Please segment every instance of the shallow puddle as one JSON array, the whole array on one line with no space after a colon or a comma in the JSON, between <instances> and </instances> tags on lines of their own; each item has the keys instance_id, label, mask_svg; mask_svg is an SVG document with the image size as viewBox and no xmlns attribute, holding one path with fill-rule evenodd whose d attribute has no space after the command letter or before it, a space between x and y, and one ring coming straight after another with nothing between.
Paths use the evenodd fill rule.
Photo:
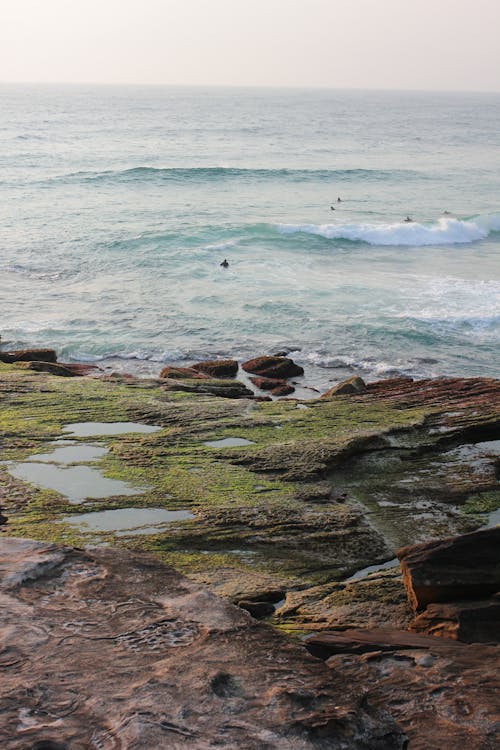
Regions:
<instances>
[{"instance_id":1,"label":"shallow puddle","mask_svg":"<svg viewBox=\"0 0 500 750\"><path fill-rule=\"evenodd\" d=\"M399 562L398 558L394 558L390 560L383 563L371 565L359 570L346 580L346 582L362 579L366 577L372 573L380 571L394 568L399 567Z\"/></svg>"},{"instance_id":2,"label":"shallow puddle","mask_svg":"<svg viewBox=\"0 0 500 750\"><path fill-rule=\"evenodd\" d=\"M104 456L108 451L107 447L83 443L71 443L55 449L52 453L42 454L36 454L29 456L27 460L37 462L63 464L82 463L94 461ZM68 443L68 441L63 442Z\"/></svg>"},{"instance_id":3,"label":"shallow puddle","mask_svg":"<svg viewBox=\"0 0 500 750\"><path fill-rule=\"evenodd\" d=\"M233 437L228 437L220 440L210 441L204 442L204 445L217 448L242 446L245 445L256 444L252 441L241 438Z\"/></svg>"},{"instance_id":4,"label":"shallow puddle","mask_svg":"<svg viewBox=\"0 0 500 750\"><path fill-rule=\"evenodd\" d=\"M124 495L128 496L142 494L149 488L145 487L138 488L131 486L125 482L104 477L97 469L86 466L60 466L35 462L25 462L9 466L9 473L16 478L44 488L54 490L65 496L71 504L79 504L88 498L99 499L117 495Z\"/></svg>"},{"instance_id":5,"label":"shallow puddle","mask_svg":"<svg viewBox=\"0 0 500 750\"><path fill-rule=\"evenodd\" d=\"M86 513L80 515L66 516L58 521L78 527L82 532L111 531L119 535L153 534L161 532L164 525L177 521L187 520L194 517L192 513L186 510L167 510L160 508L125 508L120 509Z\"/></svg>"},{"instance_id":6,"label":"shallow puddle","mask_svg":"<svg viewBox=\"0 0 500 750\"><path fill-rule=\"evenodd\" d=\"M80 423L74 423L66 425L63 429L63 433L76 437L101 436L109 436L130 433L141 433L145 434L157 432L162 429L160 426L129 422L114 422L110 423L94 422L84 422Z\"/></svg>"}]
</instances>

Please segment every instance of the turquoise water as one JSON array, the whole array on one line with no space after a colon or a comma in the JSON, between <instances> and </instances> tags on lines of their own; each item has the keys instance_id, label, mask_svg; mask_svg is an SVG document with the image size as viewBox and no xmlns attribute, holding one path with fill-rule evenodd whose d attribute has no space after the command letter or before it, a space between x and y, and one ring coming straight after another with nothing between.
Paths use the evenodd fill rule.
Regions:
<instances>
[{"instance_id":1,"label":"turquoise water","mask_svg":"<svg viewBox=\"0 0 500 750\"><path fill-rule=\"evenodd\" d=\"M246 357L287 348L306 369L307 381L324 386L355 371L370 379L401 373L413 375L500 375L500 95L153 87L5 86L0 87L0 278L2 342L9 346L49 345L57 348L62 359L94 361L116 369L158 374L163 362L184 362L216 356ZM227 270L218 265L227 257Z\"/></svg>"}]
</instances>

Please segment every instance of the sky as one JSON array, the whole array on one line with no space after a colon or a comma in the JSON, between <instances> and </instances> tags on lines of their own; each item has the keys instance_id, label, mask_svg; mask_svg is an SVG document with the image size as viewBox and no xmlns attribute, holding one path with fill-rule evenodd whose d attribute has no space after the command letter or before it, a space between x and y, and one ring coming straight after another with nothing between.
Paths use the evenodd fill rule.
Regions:
<instances>
[{"instance_id":1,"label":"sky","mask_svg":"<svg viewBox=\"0 0 500 750\"><path fill-rule=\"evenodd\" d=\"M323 87L334 88L500 91L500 0L0 0L0 82L102 83Z\"/></svg>"}]
</instances>

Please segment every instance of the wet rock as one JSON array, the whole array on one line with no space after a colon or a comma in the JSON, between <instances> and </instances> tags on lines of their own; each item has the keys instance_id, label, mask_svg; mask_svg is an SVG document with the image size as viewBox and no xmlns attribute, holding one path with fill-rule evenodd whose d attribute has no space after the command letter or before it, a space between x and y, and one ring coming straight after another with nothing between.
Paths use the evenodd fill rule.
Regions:
<instances>
[{"instance_id":1,"label":"wet rock","mask_svg":"<svg viewBox=\"0 0 500 750\"><path fill-rule=\"evenodd\" d=\"M192 366L193 370L204 373L213 378L228 378L233 377L237 374L238 368L238 361L231 359L227 359L223 360L203 361Z\"/></svg>"},{"instance_id":2,"label":"wet rock","mask_svg":"<svg viewBox=\"0 0 500 750\"><path fill-rule=\"evenodd\" d=\"M205 379L209 377L206 374L199 372L193 368L187 367L182 367L166 366L161 371L159 377L163 379L173 379L177 380L190 379Z\"/></svg>"},{"instance_id":3,"label":"wet rock","mask_svg":"<svg viewBox=\"0 0 500 750\"><path fill-rule=\"evenodd\" d=\"M19 368L39 372L43 372L62 377L76 377L78 373L62 364L54 363L46 361L31 361L17 360L14 364Z\"/></svg>"},{"instance_id":4,"label":"wet rock","mask_svg":"<svg viewBox=\"0 0 500 750\"><path fill-rule=\"evenodd\" d=\"M10 363L22 361L39 361L56 363L57 359L57 355L54 349L26 349L24 350L18 350L7 352L0 352L0 361L6 363Z\"/></svg>"},{"instance_id":5,"label":"wet rock","mask_svg":"<svg viewBox=\"0 0 500 750\"><path fill-rule=\"evenodd\" d=\"M6 524L8 520L7 516L4 515L2 511L2 509L0 506L0 526Z\"/></svg>"},{"instance_id":6,"label":"wet rock","mask_svg":"<svg viewBox=\"0 0 500 750\"><path fill-rule=\"evenodd\" d=\"M485 601L463 602L458 602L442 604L430 604L421 614L416 617L410 625L410 629L415 632L467 642L496 643L500 642L500 600L486 600Z\"/></svg>"},{"instance_id":7,"label":"wet rock","mask_svg":"<svg viewBox=\"0 0 500 750\"><path fill-rule=\"evenodd\" d=\"M363 393L366 389L366 385L362 377L354 376L342 382L331 388L322 395L322 398L328 398L339 395Z\"/></svg>"},{"instance_id":8,"label":"wet rock","mask_svg":"<svg viewBox=\"0 0 500 750\"><path fill-rule=\"evenodd\" d=\"M260 377L250 377L250 381L258 388L262 390L267 390L271 391L276 388L286 385L286 381L284 379L280 379L264 377Z\"/></svg>"},{"instance_id":9,"label":"wet rock","mask_svg":"<svg viewBox=\"0 0 500 750\"><path fill-rule=\"evenodd\" d=\"M295 389L292 385L284 384L273 388L271 392L273 396L277 397L281 397L289 395L295 391Z\"/></svg>"},{"instance_id":10,"label":"wet rock","mask_svg":"<svg viewBox=\"0 0 500 750\"><path fill-rule=\"evenodd\" d=\"M84 376L97 373L102 372L101 368L96 365L85 363L59 363L64 367L69 370L75 375L80 376Z\"/></svg>"},{"instance_id":11,"label":"wet rock","mask_svg":"<svg viewBox=\"0 0 500 750\"><path fill-rule=\"evenodd\" d=\"M247 361L242 364L242 369L250 373L270 378L286 379L292 377L302 375L304 372L303 368L295 363L290 358L286 357L261 356Z\"/></svg>"},{"instance_id":12,"label":"wet rock","mask_svg":"<svg viewBox=\"0 0 500 750\"><path fill-rule=\"evenodd\" d=\"M234 380L229 381L225 380L213 380L200 373L199 380L186 378L186 380L178 380L167 378L163 384L165 390L190 392L191 393L207 394L224 398L229 398L236 399L248 397L253 397L253 392L242 383L238 381Z\"/></svg>"},{"instance_id":13,"label":"wet rock","mask_svg":"<svg viewBox=\"0 0 500 750\"><path fill-rule=\"evenodd\" d=\"M245 612L223 601L150 557L115 549L69 549L28 540L4 538L0 540L0 619L2 679L0 683L0 745L7 750L65 747L80 750L91 747L156 748L183 747L204 750L216 746L249 750L343 749L348 750L403 750L407 741L388 714L367 705L358 692L346 685L333 689L330 669L309 655L302 646L251 620Z\"/></svg>"},{"instance_id":14,"label":"wet rock","mask_svg":"<svg viewBox=\"0 0 500 750\"><path fill-rule=\"evenodd\" d=\"M483 599L500 590L500 527L463 535L402 548L397 551L403 574L403 580L411 606L417 611L424 609L429 603L460 601L464 599Z\"/></svg>"}]
</instances>

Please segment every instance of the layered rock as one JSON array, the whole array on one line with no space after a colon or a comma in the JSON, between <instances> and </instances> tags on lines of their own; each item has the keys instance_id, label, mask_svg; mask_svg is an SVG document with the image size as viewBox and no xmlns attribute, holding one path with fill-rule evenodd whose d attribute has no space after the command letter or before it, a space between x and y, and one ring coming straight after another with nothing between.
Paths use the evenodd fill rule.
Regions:
<instances>
[{"instance_id":1,"label":"layered rock","mask_svg":"<svg viewBox=\"0 0 500 750\"><path fill-rule=\"evenodd\" d=\"M57 355L54 349L39 349L28 349L9 351L10 352L0 351L0 362L9 363L24 361L31 361L50 362L55 363L57 360Z\"/></svg>"},{"instance_id":2,"label":"layered rock","mask_svg":"<svg viewBox=\"0 0 500 750\"><path fill-rule=\"evenodd\" d=\"M223 360L210 360L199 362L193 365L192 369L206 374L214 378L228 378L233 377L237 374L238 368L238 361L231 359L225 359Z\"/></svg>"},{"instance_id":3,"label":"layered rock","mask_svg":"<svg viewBox=\"0 0 500 750\"><path fill-rule=\"evenodd\" d=\"M107 549L84 550L58 547L26 540L0 539L0 619L2 680L0 684L0 743L5 750L47 749L82 750L92 747L121 750L183 747L201 750L216 747L280 750L312 749L403 750L406 738L386 713L368 706L357 692L333 687L328 669L302 648L252 620L243 610L231 606L147 556Z\"/></svg>"}]
</instances>

